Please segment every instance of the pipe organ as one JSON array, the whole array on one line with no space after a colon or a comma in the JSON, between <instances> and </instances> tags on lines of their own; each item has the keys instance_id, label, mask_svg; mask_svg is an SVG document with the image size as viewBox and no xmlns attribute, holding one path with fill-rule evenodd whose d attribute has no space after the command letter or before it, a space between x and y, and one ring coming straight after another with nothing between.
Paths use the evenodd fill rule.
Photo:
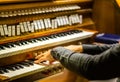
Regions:
<instances>
[{"instance_id":1,"label":"pipe organ","mask_svg":"<svg viewBox=\"0 0 120 82\"><path fill-rule=\"evenodd\" d=\"M6 81L7 82L23 82L21 81L31 82L35 81L35 80L47 77L51 75L55 75L55 74L63 71L63 67L59 62L55 62L51 65L43 65L49 63L48 61L39 64L35 64L34 61L34 57L40 53L44 52L56 46L64 46L72 44L78 44L81 42L90 42L90 41L96 32L95 29L95 25L92 19L92 13L93 9L92 8L93 4L93 0L68 0L44 1L29 0L31 1L18 0L14 1L15 0L8 1L4 0L6 1L0 1L0 53L0 81L2 82Z\"/></svg>"}]
</instances>

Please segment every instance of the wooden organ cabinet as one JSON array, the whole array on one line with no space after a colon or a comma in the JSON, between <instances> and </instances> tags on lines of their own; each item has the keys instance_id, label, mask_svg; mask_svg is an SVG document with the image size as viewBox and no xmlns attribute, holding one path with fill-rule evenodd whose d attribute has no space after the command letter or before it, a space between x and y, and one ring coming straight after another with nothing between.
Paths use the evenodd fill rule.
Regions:
<instances>
[{"instance_id":1,"label":"wooden organ cabinet","mask_svg":"<svg viewBox=\"0 0 120 82\"><path fill-rule=\"evenodd\" d=\"M24 0L2 0L4 1L0 1L0 81L3 82L32 82L39 79L47 77L51 75L54 75L58 73L63 71L63 67L57 62L51 65L36 64L32 61L34 61L34 57L40 53L52 48L56 46L64 46L72 44L78 44L81 42L90 42L90 41L96 32L95 30L95 26L93 21L92 20L92 13L93 9L92 8L93 4L93 0L72 0L66 1L68 0L52 1L48 1L42 0L44 1ZM48 62L43 62L46 63Z\"/></svg>"}]
</instances>

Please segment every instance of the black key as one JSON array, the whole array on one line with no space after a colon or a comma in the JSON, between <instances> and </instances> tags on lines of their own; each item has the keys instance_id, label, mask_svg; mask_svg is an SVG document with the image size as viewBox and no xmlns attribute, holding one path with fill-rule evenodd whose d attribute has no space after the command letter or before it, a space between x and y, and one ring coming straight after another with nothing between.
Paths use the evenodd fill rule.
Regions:
<instances>
[{"instance_id":1,"label":"black key","mask_svg":"<svg viewBox=\"0 0 120 82\"><path fill-rule=\"evenodd\" d=\"M5 45L8 46L10 48L15 47L15 44L11 43L9 43Z\"/></svg>"},{"instance_id":2,"label":"black key","mask_svg":"<svg viewBox=\"0 0 120 82\"><path fill-rule=\"evenodd\" d=\"M26 61L26 63L28 63L30 65L34 65L33 61Z\"/></svg>"},{"instance_id":3,"label":"black key","mask_svg":"<svg viewBox=\"0 0 120 82\"><path fill-rule=\"evenodd\" d=\"M44 41L47 39L44 37L40 38Z\"/></svg>"},{"instance_id":4,"label":"black key","mask_svg":"<svg viewBox=\"0 0 120 82\"><path fill-rule=\"evenodd\" d=\"M36 42L35 41L31 39L29 40L27 41L31 43L32 43Z\"/></svg>"},{"instance_id":5,"label":"black key","mask_svg":"<svg viewBox=\"0 0 120 82\"><path fill-rule=\"evenodd\" d=\"M0 49L5 50L5 47L1 45L0 44Z\"/></svg>"},{"instance_id":6,"label":"black key","mask_svg":"<svg viewBox=\"0 0 120 82\"><path fill-rule=\"evenodd\" d=\"M0 73L5 74L3 73L8 73L9 71L8 70L4 68L0 68Z\"/></svg>"},{"instance_id":7,"label":"black key","mask_svg":"<svg viewBox=\"0 0 120 82\"><path fill-rule=\"evenodd\" d=\"M74 31L70 31L70 34L74 34Z\"/></svg>"},{"instance_id":8,"label":"black key","mask_svg":"<svg viewBox=\"0 0 120 82\"><path fill-rule=\"evenodd\" d=\"M60 33L61 36L66 36L62 33Z\"/></svg>"},{"instance_id":9,"label":"black key","mask_svg":"<svg viewBox=\"0 0 120 82\"><path fill-rule=\"evenodd\" d=\"M58 37L62 37L62 35L61 34L57 34Z\"/></svg>"},{"instance_id":10,"label":"black key","mask_svg":"<svg viewBox=\"0 0 120 82\"><path fill-rule=\"evenodd\" d=\"M51 35L50 37L52 38L56 38L55 35Z\"/></svg>"},{"instance_id":11,"label":"black key","mask_svg":"<svg viewBox=\"0 0 120 82\"><path fill-rule=\"evenodd\" d=\"M23 41L24 44L28 44L28 42L27 41Z\"/></svg>"},{"instance_id":12,"label":"black key","mask_svg":"<svg viewBox=\"0 0 120 82\"><path fill-rule=\"evenodd\" d=\"M44 37L41 38L43 42L44 41L47 39Z\"/></svg>"},{"instance_id":13,"label":"black key","mask_svg":"<svg viewBox=\"0 0 120 82\"><path fill-rule=\"evenodd\" d=\"M21 68L15 64L15 65L12 66L12 69L13 67L16 71L17 70Z\"/></svg>"},{"instance_id":14,"label":"black key","mask_svg":"<svg viewBox=\"0 0 120 82\"><path fill-rule=\"evenodd\" d=\"M15 47L15 44L11 43L10 45L13 47Z\"/></svg>"},{"instance_id":15,"label":"black key","mask_svg":"<svg viewBox=\"0 0 120 82\"><path fill-rule=\"evenodd\" d=\"M24 67L24 66L20 64L16 64L18 67L23 69Z\"/></svg>"},{"instance_id":16,"label":"black key","mask_svg":"<svg viewBox=\"0 0 120 82\"><path fill-rule=\"evenodd\" d=\"M38 41L44 41L40 38L37 38Z\"/></svg>"},{"instance_id":17,"label":"black key","mask_svg":"<svg viewBox=\"0 0 120 82\"><path fill-rule=\"evenodd\" d=\"M45 40L49 40L49 37L48 36L44 37L47 39Z\"/></svg>"},{"instance_id":18,"label":"black key","mask_svg":"<svg viewBox=\"0 0 120 82\"><path fill-rule=\"evenodd\" d=\"M3 44L3 47L10 48L12 47L8 44Z\"/></svg>"},{"instance_id":19,"label":"black key","mask_svg":"<svg viewBox=\"0 0 120 82\"><path fill-rule=\"evenodd\" d=\"M24 41L20 41L20 44L25 45L26 43Z\"/></svg>"},{"instance_id":20,"label":"black key","mask_svg":"<svg viewBox=\"0 0 120 82\"><path fill-rule=\"evenodd\" d=\"M38 42L38 40L36 39L32 39L33 42Z\"/></svg>"},{"instance_id":21,"label":"black key","mask_svg":"<svg viewBox=\"0 0 120 82\"><path fill-rule=\"evenodd\" d=\"M55 34L51 36L54 38L58 38L57 37Z\"/></svg>"},{"instance_id":22,"label":"black key","mask_svg":"<svg viewBox=\"0 0 120 82\"><path fill-rule=\"evenodd\" d=\"M5 68L1 69L6 73L10 72Z\"/></svg>"},{"instance_id":23,"label":"black key","mask_svg":"<svg viewBox=\"0 0 120 82\"><path fill-rule=\"evenodd\" d=\"M11 65L12 66L7 66L6 69L13 71L17 70L16 69L15 67Z\"/></svg>"},{"instance_id":24,"label":"black key","mask_svg":"<svg viewBox=\"0 0 120 82\"><path fill-rule=\"evenodd\" d=\"M0 70L0 74L4 74L5 72L2 70Z\"/></svg>"},{"instance_id":25,"label":"black key","mask_svg":"<svg viewBox=\"0 0 120 82\"><path fill-rule=\"evenodd\" d=\"M66 36L69 34L67 32L63 34Z\"/></svg>"},{"instance_id":26,"label":"black key","mask_svg":"<svg viewBox=\"0 0 120 82\"><path fill-rule=\"evenodd\" d=\"M21 46L23 45L19 42L15 42L14 44L20 46Z\"/></svg>"},{"instance_id":27,"label":"black key","mask_svg":"<svg viewBox=\"0 0 120 82\"><path fill-rule=\"evenodd\" d=\"M19 63L24 66L28 67L31 66L27 63L23 62Z\"/></svg>"},{"instance_id":28,"label":"black key","mask_svg":"<svg viewBox=\"0 0 120 82\"><path fill-rule=\"evenodd\" d=\"M76 33L84 32L82 30L75 30Z\"/></svg>"}]
</instances>

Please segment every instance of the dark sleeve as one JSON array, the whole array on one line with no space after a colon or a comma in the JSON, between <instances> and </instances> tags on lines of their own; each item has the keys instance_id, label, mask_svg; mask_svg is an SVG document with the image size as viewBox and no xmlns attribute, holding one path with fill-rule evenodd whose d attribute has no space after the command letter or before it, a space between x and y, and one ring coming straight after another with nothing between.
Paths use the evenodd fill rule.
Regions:
<instances>
[{"instance_id":1,"label":"dark sleeve","mask_svg":"<svg viewBox=\"0 0 120 82\"><path fill-rule=\"evenodd\" d=\"M117 45L118 44L113 44L109 45L105 44L101 45L91 44L84 44L82 45L83 47L83 53L85 53L93 55L98 54L105 51L106 50L112 47L113 46Z\"/></svg>"},{"instance_id":2,"label":"dark sleeve","mask_svg":"<svg viewBox=\"0 0 120 82\"><path fill-rule=\"evenodd\" d=\"M63 48L64 47L60 47L54 48L51 52L52 56L59 61L60 61L63 66L72 71L76 72L76 73L85 77L90 80L96 80L109 79L114 78L120 76L120 45L116 45L115 47L112 47L109 49L100 54L96 55L91 55L80 53L76 53L67 49Z\"/></svg>"}]
</instances>

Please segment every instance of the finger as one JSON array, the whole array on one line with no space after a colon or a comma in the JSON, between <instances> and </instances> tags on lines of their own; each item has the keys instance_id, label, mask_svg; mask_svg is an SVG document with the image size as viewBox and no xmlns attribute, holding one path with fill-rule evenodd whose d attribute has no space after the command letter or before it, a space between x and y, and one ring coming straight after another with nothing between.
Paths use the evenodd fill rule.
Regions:
<instances>
[{"instance_id":1,"label":"finger","mask_svg":"<svg viewBox=\"0 0 120 82\"><path fill-rule=\"evenodd\" d=\"M39 59L34 61L34 63L38 63L37 64L42 62L47 60L45 58L41 58Z\"/></svg>"},{"instance_id":2,"label":"finger","mask_svg":"<svg viewBox=\"0 0 120 82\"><path fill-rule=\"evenodd\" d=\"M40 54L36 56L35 59L38 59L44 56L43 54Z\"/></svg>"}]
</instances>

